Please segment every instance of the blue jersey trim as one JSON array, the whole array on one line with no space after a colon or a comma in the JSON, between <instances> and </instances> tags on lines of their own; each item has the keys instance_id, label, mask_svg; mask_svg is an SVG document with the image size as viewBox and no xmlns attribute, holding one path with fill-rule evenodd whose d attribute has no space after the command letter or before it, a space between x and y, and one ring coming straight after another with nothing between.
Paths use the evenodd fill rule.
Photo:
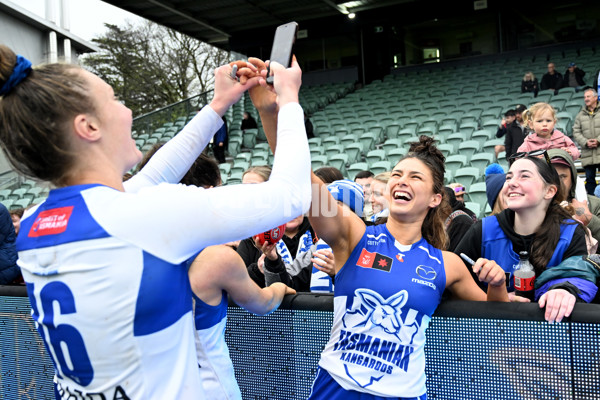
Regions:
<instances>
[{"instance_id":1,"label":"blue jersey trim","mask_svg":"<svg viewBox=\"0 0 600 400\"><path fill-rule=\"evenodd\" d=\"M187 270L183 264L171 264L144 251L143 256L143 269L137 301L134 322L134 336L142 336L157 332L174 324L184 315L192 310L192 295ZM156 310L169 310L169 312L156 313Z\"/></svg>"},{"instance_id":2,"label":"blue jersey trim","mask_svg":"<svg viewBox=\"0 0 600 400\"><path fill-rule=\"evenodd\" d=\"M222 298L220 304L214 306L206 303L194 295L195 303L195 326L196 330L206 329L214 326L223 320L227 315L228 299L226 291L222 291Z\"/></svg>"}]
</instances>

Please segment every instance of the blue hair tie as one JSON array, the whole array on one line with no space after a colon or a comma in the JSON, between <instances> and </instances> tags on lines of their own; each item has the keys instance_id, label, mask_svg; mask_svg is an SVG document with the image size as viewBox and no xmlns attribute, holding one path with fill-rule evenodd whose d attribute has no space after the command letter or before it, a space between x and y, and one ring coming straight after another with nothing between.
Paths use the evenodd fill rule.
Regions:
<instances>
[{"instance_id":1,"label":"blue hair tie","mask_svg":"<svg viewBox=\"0 0 600 400\"><path fill-rule=\"evenodd\" d=\"M8 79L0 89L0 96L3 96L10 92L11 90L28 76L31 71L31 62L25 58L17 54L17 59L12 73Z\"/></svg>"}]
</instances>

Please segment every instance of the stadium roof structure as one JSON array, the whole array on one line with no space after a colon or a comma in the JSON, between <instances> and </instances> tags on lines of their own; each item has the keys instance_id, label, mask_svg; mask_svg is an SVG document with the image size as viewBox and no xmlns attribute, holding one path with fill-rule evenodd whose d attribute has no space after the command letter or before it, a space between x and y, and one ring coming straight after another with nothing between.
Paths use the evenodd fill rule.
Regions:
<instances>
[{"instance_id":1,"label":"stadium roof structure","mask_svg":"<svg viewBox=\"0 0 600 400\"><path fill-rule=\"evenodd\" d=\"M229 38L244 32L265 28L272 28L291 21L299 22L327 18L374 10L382 11L387 8L407 3L413 3L417 0L294 0L169 0L104 0L108 3L216 46L230 50Z\"/></svg>"}]
</instances>

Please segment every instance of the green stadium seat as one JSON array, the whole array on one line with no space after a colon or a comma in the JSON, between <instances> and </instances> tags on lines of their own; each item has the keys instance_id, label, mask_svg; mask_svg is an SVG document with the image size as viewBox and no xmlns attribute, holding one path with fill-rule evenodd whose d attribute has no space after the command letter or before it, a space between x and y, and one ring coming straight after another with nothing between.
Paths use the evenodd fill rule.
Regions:
<instances>
[{"instance_id":1,"label":"green stadium seat","mask_svg":"<svg viewBox=\"0 0 600 400\"><path fill-rule=\"evenodd\" d=\"M463 154L466 155L469 160L470 160L472 156L476 153L480 151L481 146L479 142L476 140L469 140L462 142L458 145L458 149L457 150L459 154Z\"/></svg>"},{"instance_id":2,"label":"green stadium seat","mask_svg":"<svg viewBox=\"0 0 600 400\"><path fill-rule=\"evenodd\" d=\"M256 144L256 142L258 134L258 129L254 128L252 129L247 129L243 131L242 140L242 147L245 148L249 149L253 149Z\"/></svg>"},{"instance_id":3,"label":"green stadium seat","mask_svg":"<svg viewBox=\"0 0 600 400\"><path fill-rule=\"evenodd\" d=\"M360 162L362 158L362 153L364 152L364 148L362 144L363 143L351 143L349 144L344 146L344 150L345 152L348 156L348 161L346 162L353 163Z\"/></svg>"},{"instance_id":4,"label":"green stadium seat","mask_svg":"<svg viewBox=\"0 0 600 400\"><path fill-rule=\"evenodd\" d=\"M340 144L333 144L325 147L325 156L326 154L329 158L330 157L334 154L336 154L343 153L345 150L344 146Z\"/></svg>"},{"instance_id":5,"label":"green stadium seat","mask_svg":"<svg viewBox=\"0 0 600 400\"><path fill-rule=\"evenodd\" d=\"M320 155L312 157L311 158L311 165L313 170L326 166L328 166L328 157L325 155Z\"/></svg>"},{"instance_id":6,"label":"green stadium seat","mask_svg":"<svg viewBox=\"0 0 600 400\"><path fill-rule=\"evenodd\" d=\"M393 167L391 161L387 160L381 160L383 161L378 161L369 165L369 170L375 174L376 175L380 173L391 171Z\"/></svg>"},{"instance_id":7,"label":"green stadium seat","mask_svg":"<svg viewBox=\"0 0 600 400\"><path fill-rule=\"evenodd\" d=\"M483 207L478 203L474 202L465 202L465 207L473 212L477 217L477 218L481 218L482 212Z\"/></svg>"},{"instance_id":8,"label":"green stadium seat","mask_svg":"<svg viewBox=\"0 0 600 400\"><path fill-rule=\"evenodd\" d=\"M360 143L362 144L364 151L369 151L369 150L374 148L377 143L378 138L376 137L378 136L373 133L368 132L363 134L358 138Z\"/></svg>"},{"instance_id":9,"label":"green stadium seat","mask_svg":"<svg viewBox=\"0 0 600 400\"><path fill-rule=\"evenodd\" d=\"M10 194L11 194L12 190L10 189L4 189L0 190L0 201L5 201L3 200L8 199Z\"/></svg>"},{"instance_id":10,"label":"green stadium seat","mask_svg":"<svg viewBox=\"0 0 600 400\"><path fill-rule=\"evenodd\" d=\"M447 137L445 143L448 145L452 146L452 153L456 152L460 143L464 142L467 138L466 135L461 132L455 132Z\"/></svg>"},{"instance_id":11,"label":"green stadium seat","mask_svg":"<svg viewBox=\"0 0 600 400\"><path fill-rule=\"evenodd\" d=\"M407 153L408 152L408 148L403 147L399 147L391 150L387 152L387 159L393 164L391 165L396 165L400 159L404 157Z\"/></svg>"},{"instance_id":12,"label":"green stadium seat","mask_svg":"<svg viewBox=\"0 0 600 400\"><path fill-rule=\"evenodd\" d=\"M437 144L437 148L446 158L450 155L455 154L454 146L452 144L448 143L443 143L438 145Z\"/></svg>"},{"instance_id":13,"label":"green stadium seat","mask_svg":"<svg viewBox=\"0 0 600 400\"><path fill-rule=\"evenodd\" d=\"M227 179L227 185L241 184L242 182L242 180L243 172L232 172L230 176Z\"/></svg>"},{"instance_id":14,"label":"green stadium seat","mask_svg":"<svg viewBox=\"0 0 600 400\"><path fill-rule=\"evenodd\" d=\"M386 153L384 149L375 149L367 152L365 156L366 161L370 164L372 164L378 161L381 161L386 159L387 157Z\"/></svg>"},{"instance_id":15,"label":"green stadium seat","mask_svg":"<svg viewBox=\"0 0 600 400\"><path fill-rule=\"evenodd\" d=\"M346 169L346 165L348 162L348 155L344 153L339 153L341 154L335 154L330 156L328 162L329 165L338 169L345 175Z\"/></svg>"},{"instance_id":16,"label":"green stadium seat","mask_svg":"<svg viewBox=\"0 0 600 400\"><path fill-rule=\"evenodd\" d=\"M484 153L481 152L474 154L471 158L469 162L470 166L478 168L483 175L485 170L488 166L494 162L494 153Z\"/></svg>"},{"instance_id":17,"label":"green stadium seat","mask_svg":"<svg viewBox=\"0 0 600 400\"><path fill-rule=\"evenodd\" d=\"M362 171L369 170L369 164L365 162L357 162L359 163L354 163L350 165L347 169L347 175L348 179L353 180L355 179L356 174Z\"/></svg>"},{"instance_id":18,"label":"green stadium seat","mask_svg":"<svg viewBox=\"0 0 600 400\"><path fill-rule=\"evenodd\" d=\"M234 163L231 168L230 173L230 177L236 174L245 172L249 167L250 166L249 162L240 160L235 160Z\"/></svg>"},{"instance_id":19,"label":"green stadium seat","mask_svg":"<svg viewBox=\"0 0 600 400\"><path fill-rule=\"evenodd\" d=\"M483 208L487 201L486 186L486 182L477 182L472 184L467 193L467 196L471 202L479 203Z\"/></svg>"},{"instance_id":20,"label":"green stadium seat","mask_svg":"<svg viewBox=\"0 0 600 400\"><path fill-rule=\"evenodd\" d=\"M491 139L485 142L482 147L481 150L489 153L494 154L494 147L497 145L504 145L504 137L502 138L497 138Z\"/></svg>"},{"instance_id":21,"label":"green stadium seat","mask_svg":"<svg viewBox=\"0 0 600 400\"><path fill-rule=\"evenodd\" d=\"M399 149L403 147L403 143L402 139L399 139L395 138L393 139L389 139L385 141L382 145L382 149L385 151L388 156L390 151L395 149Z\"/></svg>"},{"instance_id":22,"label":"green stadium seat","mask_svg":"<svg viewBox=\"0 0 600 400\"><path fill-rule=\"evenodd\" d=\"M466 166L468 160L466 155L461 154L453 154L446 157L445 164L446 169L453 172L457 170Z\"/></svg>"},{"instance_id":23,"label":"green stadium seat","mask_svg":"<svg viewBox=\"0 0 600 400\"><path fill-rule=\"evenodd\" d=\"M465 187L467 192L469 191L471 184L472 184L482 179L482 175L478 168L472 167L464 167L457 170L453 175L453 180L460 183Z\"/></svg>"},{"instance_id":24,"label":"green stadium seat","mask_svg":"<svg viewBox=\"0 0 600 400\"><path fill-rule=\"evenodd\" d=\"M488 129L480 129L482 130L477 130L473 132L471 136L471 140L475 140L479 143L480 147L487 141L495 137L495 134L496 130L492 131Z\"/></svg>"}]
</instances>

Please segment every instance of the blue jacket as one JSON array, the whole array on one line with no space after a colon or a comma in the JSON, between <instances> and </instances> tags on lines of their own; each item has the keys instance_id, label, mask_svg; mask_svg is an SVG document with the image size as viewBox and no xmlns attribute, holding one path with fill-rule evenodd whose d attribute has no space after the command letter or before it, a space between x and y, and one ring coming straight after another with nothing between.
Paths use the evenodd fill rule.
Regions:
<instances>
[{"instance_id":1,"label":"blue jacket","mask_svg":"<svg viewBox=\"0 0 600 400\"><path fill-rule=\"evenodd\" d=\"M0 203L0 285L5 285L10 283L20 275L20 270L16 263L17 259L16 243L16 235L10 214L8 210L4 205Z\"/></svg>"}]
</instances>

